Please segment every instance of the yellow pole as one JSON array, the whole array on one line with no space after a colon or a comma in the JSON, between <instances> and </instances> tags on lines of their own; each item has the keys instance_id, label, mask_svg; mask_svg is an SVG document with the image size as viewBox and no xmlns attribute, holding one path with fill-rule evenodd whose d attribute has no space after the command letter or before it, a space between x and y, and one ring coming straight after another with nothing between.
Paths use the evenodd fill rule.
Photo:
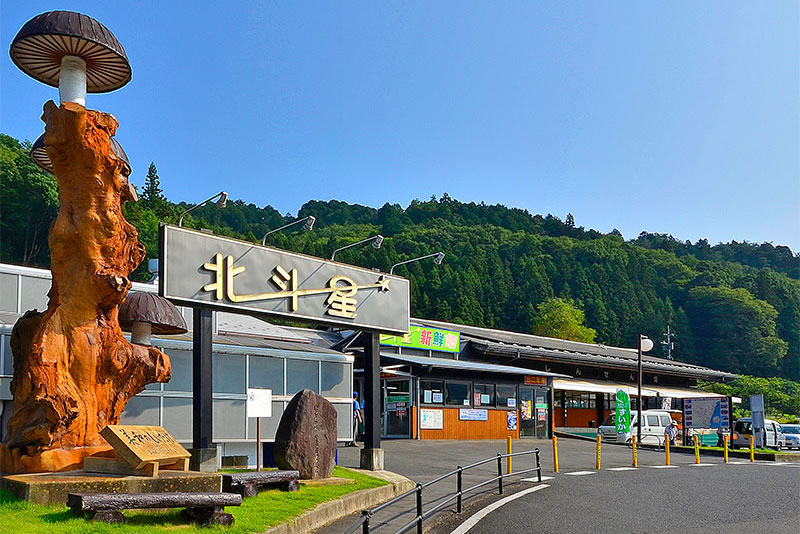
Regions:
<instances>
[{"instance_id":1,"label":"yellow pole","mask_svg":"<svg viewBox=\"0 0 800 534\"><path fill-rule=\"evenodd\" d=\"M637 439L636 435L632 435L632 446L633 462L633 466L634 468L638 468L637 444Z\"/></svg>"},{"instance_id":2,"label":"yellow pole","mask_svg":"<svg viewBox=\"0 0 800 534\"><path fill-rule=\"evenodd\" d=\"M750 435L750 461L754 463L754 435Z\"/></svg>"},{"instance_id":3,"label":"yellow pole","mask_svg":"<svg viewBox=\"0 0 800 534\"><path fill-rule=\"evenodd\" d=\"M664 444L665 446L665 454L666 464L667 466L671 465L670 462L670 445L669 438L665 438Z\"/></svg>"},{"instance_id":4,"label":"yellow pole","mask_svg":"<svg viewBox=\"0 0 800 534\"><path fill-rule=\"evenodd\" d=\"M508 474L512 474L512 457L508 455L507 460L507 470ZM512 453L512 438L509 436L507 436L507 453L510 454Z\"/></svg>"},{"instance_id":5,"label":"yellow pole","mask_svg":"<svg viewBox=\"0 0 800 534\"><path fill-rule=\"evenodd\" d=\"M694 438L694 450L695 454L696 464L700 463L699 442L699 437L695 435Z\"/></svg>"},{"instance_id":6,"label":"yellow pole","mask_svg":"<svg viewBox=\"0 0 800 534\"><path fill-rule=\"evenodd\" d=\"M728 436L724 436L723 439L724 451L723 449L724 455L724 462L728 464Z\"/></svg>"},{"instance_id":7,"label":"yellow pole","mask_svg":"<svg viewBox=\"0 0 800 534\"><path fill-rule=\"evenodd\" d=\"M557 437L554 435L552 439L553 441L553 456L554 468L554 472L557 473L559 472L558 453Z\"/></svg>"},{"instance_id":8,"label":"yellow pole","mask_svg":"<svg viewBox=\"0 0 800 534\"><path fill-rule=\"evenodd\" d=\"M601 465L601 445L602 435L598 432L596 439L596 469L600 471Z\"/></svg>"}]
</instances>

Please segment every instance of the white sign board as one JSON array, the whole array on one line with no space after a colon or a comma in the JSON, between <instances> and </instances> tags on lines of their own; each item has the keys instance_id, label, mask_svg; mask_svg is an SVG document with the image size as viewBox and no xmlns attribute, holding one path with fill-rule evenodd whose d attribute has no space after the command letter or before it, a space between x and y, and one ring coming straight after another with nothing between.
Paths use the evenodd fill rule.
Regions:
<instances>
[{"instance_id":1,"label":"white sign board","mask_svg":"<svg viewBox=\"0 0 800 534\"><path fill-rule=\"evenodd\" d=\"M248 418L272 417L272 389L254 388L247 388L247 395L246 410Z\"/></svg>"},{"instance_id":2,"label":"white sign board","mask_svg":"<svg viewBox=\"0 0 800 534\"><path fill-rule=\"evenodd\" d=\"M459 420L470 421L488 421L488 410L482 409L459 409Z\"/></svg>"},{"instance_id":3,"label":"white sign board","mask_svg":"<svg viewBox=\"0 0 800 534\"><path fill-rule=\"evenodd\" d=\"M688 398L684 400L684 424L686 428L727 428L730 424L730 408L728 404L728 399L723 397L711 397L709 398Z\"/></svg>"},{"instance_id":4,"label":"white sign board","mask_svg":"<svg viewBox=\"0 0 800 534\"><path fill-rule=\"evenodd\" d=\"M420 410L421 415L420 426L421 429L443 429L443 410L439 409L423 409Z\"/></svg>"}]
</instances>

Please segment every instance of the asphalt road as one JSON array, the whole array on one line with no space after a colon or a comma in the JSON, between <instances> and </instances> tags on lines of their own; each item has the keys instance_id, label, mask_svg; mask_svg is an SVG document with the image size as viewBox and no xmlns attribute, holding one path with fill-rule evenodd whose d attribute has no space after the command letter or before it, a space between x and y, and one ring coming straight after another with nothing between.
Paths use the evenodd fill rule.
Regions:
<instances>
[{"instance_id":1,"label":"asphalt road","mask_svg":"<svg viewBox=\"0 0 800 534\"><path fill-rule=\"evenodd\" d=\"M800 465L769 462L750 463L742 458L732 458L726 466L721 457L701 457L706 466L694 466L694 456L673 451L671 463L679 467L665 469L650 467L665 465L664 451L639 450L639 470L628 470L631 464L631 448L619 445L603 444L601 471L595 471L595 443L561 438L559 444L560 474L553 473L551 441L547 440L515 440L514 451L541 448L542 475L553 478L542 481L547 487L526 495L497 509L476 523L467 533L590 532L684 532L767 533L800 532ZM464 465L505 452L506 444L500 441L428 441L395 440L382 442L386 456L386 468L423 483L459 465ZM448 534L475 514L510 494L535 487L539 483L520 481L510 478L503 496L499 496L493 483L470 495L462 514L454 513L453 507L447 507L424 524L427 533ZM375 517L378 534L395 532L412 518L413 498ZM429 510L454 490L454 481L449 479L425 490L424 509ZM482 481L496 474L496 464L490 463L465 476L465 487ZM319 534L342 534L358 518L356 514L320 529ZM339 463L346 466L358 467L358 448L339 448ZM533 466L532 456L515 459L514 471ZM591 474L570 475L581 470Z\"/></svg>"},{"instance_id":2,"label":"asphalt road","mask_svg":"<svg viewBox=\"0 0 800 534\"><path fill-rule=\"evenodd\" d=\"M793 533L800 533L800 464L766 463L725 464L709 461L710 465L696 466L683 462L677 467L662 469L642 466L636 471L588 470L584 475L570 475L571 469L542 482L549 487L529 493L498 508L481 519L466 532L470 534L524 533L538 532L557 533L620 532L628 533L649 532L716 533ZM430 531L434 534L449 534L475 514L498 501L498 496L486 497L474 503L461 515L451 514L444 518ZM515 486L514 491L519 491L540 485L532 482Z\"/></svg>"}]
</instances>

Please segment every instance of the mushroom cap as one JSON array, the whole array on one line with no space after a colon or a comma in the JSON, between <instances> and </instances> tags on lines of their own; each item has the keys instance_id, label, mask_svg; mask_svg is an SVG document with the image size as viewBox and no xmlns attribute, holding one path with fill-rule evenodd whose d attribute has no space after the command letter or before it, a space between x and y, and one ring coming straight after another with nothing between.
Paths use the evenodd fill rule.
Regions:
<instances>
[{"instance_id":1,"label":"mushroom cap","mask_svg":"<svg viewBox=\"0 0 800 534\"><path fill-rule=\"evenodd\" d=\"M46 134L42 134L33 144L30 154L31 160L42 169L54 175L53 165L47 153L44 141ZM121 172L124 177L128 177L131 173L131 168L129 160L123 148L113 136L110 140L111 148L115 155L123 161L124 165Z\"/></svg>"},{"instance_id":2,"label":"mushroom cap","mask_svg":"<svg viewBox=\"0 0 800 534\"><path fill-rule=\"evenodd\" d=\"M13 62L25 73L37 80L51 86L58 87L62 58L68 55L81 57L86 63L87 93L100 93L112 91L126 85L131 80L131 68L124 48L109 30L102 24L89 16L69 11L50 11L36 16L28 21L20 30L11 44L10 55Z\"/></svg>"},{"instance_id":3,"label":"mushroom cap","mask_svg":"<svg viewBox=\"0 0 800 534\"><path fill-rule=\"evenodd\" d=\"M130 332L134 321L150 323L153 334L179 334L188 332L185 320L176 306L162 297L154 293L136 291L138 292L130 292L119 308L119 322L122 329Z\"/></svg>"}]
</instances>

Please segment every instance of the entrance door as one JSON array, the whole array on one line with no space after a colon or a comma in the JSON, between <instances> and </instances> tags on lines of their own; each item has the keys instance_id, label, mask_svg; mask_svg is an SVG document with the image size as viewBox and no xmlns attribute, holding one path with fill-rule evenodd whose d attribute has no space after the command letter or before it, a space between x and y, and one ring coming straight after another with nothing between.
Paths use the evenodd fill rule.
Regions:
<instances>
[{"instance_id":1,"label":"entrance door","mask_svg":"<svg viewBox=\"0 0 800 534\"><path fill-rule=\"evenodd\" d=\"M535 389L535 408L536 436L540 438L547 438L548 436L549 417L548 408L548 394L547 390L539 389Z\"/></svg>"},{"instance_id":2,"label":"entrance door","mask_svg":"<svg viewBox=\"0 0 800 534\"><path fill-rule=\"evenodd\" d=\"M536 437L536 424L535 420L536 416L534 388L527 386L520 386L520 415L519 419L520 437Z\"/></svg>"},{"instance_id":3,"label":"entrance door","mask_svg":"<svg viewBox=\"0 0 800 534\"><path fill-rule=\"evenodd\" d=\"M410 437L411 400L410 389L411 380L408 378L403 379L392 379L384 381L385 394L384 395L384 437L401 437L406 438Z\"/></svg>"}]
</instances>

